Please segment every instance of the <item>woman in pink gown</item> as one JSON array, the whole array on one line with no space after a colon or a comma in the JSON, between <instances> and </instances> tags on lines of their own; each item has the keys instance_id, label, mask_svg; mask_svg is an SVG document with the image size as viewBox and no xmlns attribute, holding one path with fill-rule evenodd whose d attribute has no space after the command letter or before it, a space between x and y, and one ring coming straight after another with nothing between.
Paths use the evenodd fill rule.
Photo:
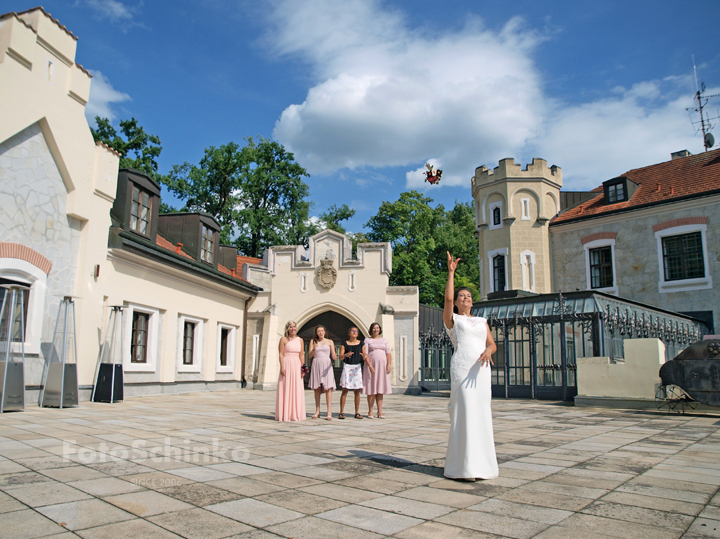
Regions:
<instances>
[{"instance_id":1,"label":"woman in pink gown","mask_svg":"<svg viewBox=\"0 0 720 539\"><path fill-rule=\"evenodd\" d=\"M285 326L284 337L280 340L279 349L280 373L278 382L275 417L276 421L302 421L306 419L304 389L303 385L301 367L304 363L304 344L302 339L297 336L297 329L295 321L288 321Z\"/></svg>"},{"instance_id":2,"label":"woman in pink gown","mask_svg":"<svg viewBox=\"0 0 720 539\"><path fill-rule=\"evenodd\" d=\"M382 408L383 404L383 394L392 394L392 387L390 377L392 359L389 344L385 338L381 337L382 329L378 322L370 325L370 338L364 339L365 347L366 361L363 374L363 394L367 395L369 409L368 418L374 419L373 409L377 402L378 418L385 419Z\"/></svg>"}]
</instances>

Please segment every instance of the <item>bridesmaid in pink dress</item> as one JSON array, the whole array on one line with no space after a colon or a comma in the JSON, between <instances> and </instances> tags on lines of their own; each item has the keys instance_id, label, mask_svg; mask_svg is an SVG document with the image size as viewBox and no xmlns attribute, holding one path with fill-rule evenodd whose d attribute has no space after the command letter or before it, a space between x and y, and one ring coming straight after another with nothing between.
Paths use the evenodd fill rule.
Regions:
<instances>
[{"instance_id":1,"label":"bridesmaid in pink dress","mask_svg":"<svg viewBox=\"0 0 720 539\"><path fill-rule=\"evenodd\" d=\"M377 402L378 418L385 419L382 408L384 394L392 394L390 375L392 362L389 344L386 339L381 337L382 329L378 322L370 325L370 338L365 338L365 363L363 375L363 394L367 395L369 409L368 418L373 419L373 409Z\"/></svg>"},{"instance_id":2,"label":"bridesmaid in pink dress","mask_svg":"<svg viewBox=\"0 0 720 539\"><path fill-rule=\"evenodd\" d=\"M280 372L277 389L275 419L279 421L302 421L306 419L304 389L302 379L301 367L304 363L304 347L303 340L297 336L297 329L295 321L288 321L285 326L284 337L280 340L279 349Z\"/></svg>"},{"instance_id":3,"label":"bridesmaid in pink dress","mask_svg":"<svg viewBox=\"0 0 720 539\"><path fill-rule=\"evenodd\" d=\"M314 420L320 416L320 398L322 393L326 393L327 409L326 421L332 419L331 409L332 405L332 390L336 389L333 366L333 362L336 358L335 350L335 346L332 340L326 338L326 328L321 325L315 328L314 335L308 352L308 356L312 360L309 388L314 390L315 401L316 409L315 414L310 417Z\"/></svg>"}]
</instances>

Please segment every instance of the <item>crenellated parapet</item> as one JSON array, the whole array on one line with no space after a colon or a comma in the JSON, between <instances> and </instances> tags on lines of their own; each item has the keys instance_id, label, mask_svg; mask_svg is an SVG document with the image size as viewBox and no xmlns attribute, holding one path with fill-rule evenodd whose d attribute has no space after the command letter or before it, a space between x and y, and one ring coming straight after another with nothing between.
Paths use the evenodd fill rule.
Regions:
<instances>
[{"instance_id":1,"label":"crenellated parapet","mask_svg":"<svg viewBox=\"0 0 720 539\"><path fill-rule=\"evenodd\" d=\"M543 180L555 185L558 189L562 187L562 172L561 168L554 165L548 167L546 160L541 158L533 158L531 163L527 165L523 168L521 164L516 164L513 158L506 158L499 161L499 165L490 171L485 165L476 168L475 174L472 180L472 188L473 196L477 197L477 190L481 188L498 182L510 180L526 181Z\"/></svg>"}]
</instances>

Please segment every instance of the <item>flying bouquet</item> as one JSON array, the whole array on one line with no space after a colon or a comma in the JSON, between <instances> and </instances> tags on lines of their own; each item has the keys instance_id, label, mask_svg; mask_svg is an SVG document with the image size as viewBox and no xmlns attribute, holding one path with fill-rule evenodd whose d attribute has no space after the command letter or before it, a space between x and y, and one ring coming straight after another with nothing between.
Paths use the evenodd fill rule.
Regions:
<instances>
[{"instance_id":1,"label":"flying bouquet","mask_svg":"<svg viewBox=\"0 0 720 539\"><path fill-rule=\"evenodd\" d=\"M426 163L427 172L425 172L426 176L425 181L433 185L439 182L441 178L442 174L442 170L436 169L428 163Z\"/></svg>"}]
</instances>

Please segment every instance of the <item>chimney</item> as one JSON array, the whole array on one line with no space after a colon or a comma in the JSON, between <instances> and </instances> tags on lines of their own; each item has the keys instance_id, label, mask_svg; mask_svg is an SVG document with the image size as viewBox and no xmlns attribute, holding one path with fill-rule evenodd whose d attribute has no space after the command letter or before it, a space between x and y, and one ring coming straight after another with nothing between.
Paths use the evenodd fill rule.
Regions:
<instances>
[{"instance_id":1,"label":"chimney","mask_svg":"<svg viewBox=\"0 0 720 539\"><path fill-rule=\"evenodd\" d=\"M680 158L687 157L693 155L687 150L683 150L671 153L671 160L675 160Z\"/></svg>"}]
</instances>

